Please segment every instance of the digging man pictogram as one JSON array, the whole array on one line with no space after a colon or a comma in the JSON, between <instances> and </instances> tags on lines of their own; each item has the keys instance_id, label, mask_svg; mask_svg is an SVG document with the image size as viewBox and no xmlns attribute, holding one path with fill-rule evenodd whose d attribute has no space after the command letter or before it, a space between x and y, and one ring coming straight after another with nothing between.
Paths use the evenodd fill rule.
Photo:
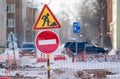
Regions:
<instances>
[{"instance_id":1,"label":"digging man pictogram","mask_svg":"<svg viewBox=\"0 0 120 79\"><path fill-rule=\"evenodd\" d=\"M55 26L57 24L54 22L50 22L49 17L49 13L46 13L46 15L43 15L42 18L43 22L42 26L44 27L47 22L47 26ZM50 23L51 23L51 24L50 25Z\"/></svg>"},{"instance_id":2,"label":"digging man pictogram","mask_svg":"<svg viewBox=\"0 0 120 79\"><path fill-rule=\"evenodd\" d=\"M49 16L48 12L45 16L44 14L42 18L43 20L44 21L42 25L43 26L44 26L46 22L48 27L50 22L49 20Z\"/></svg>"}]
</instances>

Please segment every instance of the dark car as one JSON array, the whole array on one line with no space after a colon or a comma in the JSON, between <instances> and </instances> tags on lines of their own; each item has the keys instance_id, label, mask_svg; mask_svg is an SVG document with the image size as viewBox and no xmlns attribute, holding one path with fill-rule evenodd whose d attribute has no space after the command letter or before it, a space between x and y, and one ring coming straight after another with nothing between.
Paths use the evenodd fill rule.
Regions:
<instances>
[{"instance_id":1,"label":"dark car","mask_svg":"<svg viewBox=\"0 0 120 79\"><path fill-rule=\"evenodd\" d=\"M20 48L19 57L28 56L36 57L36 48L34 43L32 42L24 42L21 46Z\"/></svg>"},{"instance_id":2,"label":"dark car","mask_svg":"<svg viewBox=\"0 0 120 79\"><path fill-rule=\"evenodd\" d=\"M74 53L76 53L76 46L77 46L77 53L79 54L83 52L86 52L88 54L103 54L108 53L108 50L105 50L105 49L101 47L97 47L97 46L91 43L87 42L77 42L77 45L76 45L76 42L67 42L64 47L66 49L68 49Z\"/></svg>"}]
</instances>

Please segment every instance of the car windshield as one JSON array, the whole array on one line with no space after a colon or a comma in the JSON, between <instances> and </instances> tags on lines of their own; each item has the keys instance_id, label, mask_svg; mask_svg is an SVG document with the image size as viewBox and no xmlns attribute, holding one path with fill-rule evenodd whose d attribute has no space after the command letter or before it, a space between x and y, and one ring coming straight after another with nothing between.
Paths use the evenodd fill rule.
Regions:
<instances>
[{"instance_id":1,"label":"car windshield","mask_svg":"<svg viewBox=\"0 0 120 79\"><path fill-rule=\"evenodd\" d=\"M22 48L35 48L35 45L33 44L24 44L23 43Z\"/></svg>"}]
</instances>

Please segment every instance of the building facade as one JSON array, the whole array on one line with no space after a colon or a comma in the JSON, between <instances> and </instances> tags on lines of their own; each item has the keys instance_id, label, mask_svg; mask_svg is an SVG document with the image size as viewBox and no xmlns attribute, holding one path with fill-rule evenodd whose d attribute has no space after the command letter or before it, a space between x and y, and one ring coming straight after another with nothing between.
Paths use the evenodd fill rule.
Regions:
<instances>
[{"instance_id":1,"label":"building facade","mask_svg":"<svg viewBox=\"0 0 120 79\"><path fill-rule=\"evenodd\" d=\"M17 40L17 44L19 45L21 43L23 35L23 34L22 30L23 32L22 26L22 0L6 0L7 8L6 12L7 10L7 17L6 21L7 27L7 36L6 34L8 40L9 38L8 37L11 32L16 36ZM7 44L9 44L9 41L7 41Z\"/></svg>"},{"instance_id":2,"label":"building facade","mask_svg":"<svg viewBox=\"0 0 120 79\"><path fill-rule=\"evenodd\" d=\"M35 31L32 30L33 26L35 22L36 16L35 18L37 9L29 6L27 6L26 9L26 14L27 12L26 19L26 24L25 35L26 41L30 42L33 41L34 41L35 37Z\"/></svg>"},{"instance_id":3,"label":"building facade","mask_svg":"<svg viewBox=\"0 0 120 79\"><path fill-rule=\"evenodd\" d=\"M8 40L8 38L10 33L12 32L16 38L17 39L16 41L18 45L19 48L23 41L24 42L29 41L33 41L35 35L33 34L32 27L34 23L35 19L34 18L34 13L35 9L33 8L29 8L28 5L29 1L28 3L29 0L6 0L7 8L7 17L6 21L7 27L7 33L6 35ZM9 43L9 41L6 42Z\"/></svg>"},{"instance_id":4,"label":"building facade","mask_svg":"<svg viewBox=\"0 0 120 79\"><path fill-rule=\"evenodd\" d=\"M117 0L117 47L119 51L120 49L120 0Z\"/></svg>"},{"instance_id":5,"label":"building facade","mask_svg":"<svg viewBox=\"0 0 120 79\"><path fill-rule=\"evenodd\" d=\"M0 48L3 47L7 46L6 45L6 1L4 0L0 0L0 19L1 17L0 22ZM1 53L1 52L0 51L0 53Z\"/></svg>"}]
</instances>

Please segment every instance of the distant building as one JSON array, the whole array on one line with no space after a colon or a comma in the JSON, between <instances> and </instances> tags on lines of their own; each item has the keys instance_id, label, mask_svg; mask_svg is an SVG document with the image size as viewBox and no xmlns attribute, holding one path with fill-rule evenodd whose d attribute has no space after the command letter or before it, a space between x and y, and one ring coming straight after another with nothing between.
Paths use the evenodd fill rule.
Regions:
<instances>
[{"instance_id":1,"label":"distant building","mask_svg":"<svg viewBox=\"0 0 120 79\"><path fill-rule=\"evenodd\" d=\"M35 40L35 31L32 30L34 29L32 29L35 22L37 9L33 7L28 5L26 8L26 26L24 30L25 30L25 41L26 41L30 42Z\"/></svg>"},{"instance_id":2,"label":"distant building","mask_svg":"<svg viewBox=\"0 0 120 79\"><path fill-rule=\"evenodd\" d=\"M22 24L22 0L6 0L7 6L7 11L6 9L7 13L7 17L6 21L7 27L7 40L8 38L8 37L10 33L10 32L14 33L15 37L16 35L18 45L21 43L23 38L22 39L23 35L23 31L22 27L23 29ZM7 44L9 44L9 41L7 41Z\"/></svg>"},{"instance_id":3,"label":"distant building","mask_svg":"<svg viewBox=\"0 0 120 79\"><path fill-rule=\"evenodd\" d=\"M116 0L117 2L117 16L116 14L117 22L117 47L119 50L120 52L120 0Z\"/></svg>"},{"instance_id":4,"label":"distant building","mask_svg":"<svg viewBox=\"0 0 120 79\"><path fill-rule=\"evenodd\" d=\"M34 37L31 35L33 35L32 28L34 21L34 11L33 13L31 9L30 13L28 10L28 6L27 8L28 2L30 0L6 0L7 8L7 17L6 21L7 27L7 40L8 38L8 37L11 32L14 33L15 37L16 35L17 41L19 47L22 43L23 42L28 40L29 41L33 41ZM28 21L28 19L31 19L31 21ZM10 41L7 41L7 45L9 42ZM27 34L31 36L26 36ZM25 31L28 30L29 30L29 32ZM30 40L26 39L29 38L30 38ZM30 17L32 18L29 18Z\"/></svg>"},{"instance_id":5,"label":"distant building","mask_svg":"<svg viewBox=\"0 0 120 79\"><path fill-rule=\"evenodd\" d=\"M4 0L0 0L0 19L1 17L0 22L0 48L2 46L6 46L6 1Z\"/></svg>"}]
</instances>

